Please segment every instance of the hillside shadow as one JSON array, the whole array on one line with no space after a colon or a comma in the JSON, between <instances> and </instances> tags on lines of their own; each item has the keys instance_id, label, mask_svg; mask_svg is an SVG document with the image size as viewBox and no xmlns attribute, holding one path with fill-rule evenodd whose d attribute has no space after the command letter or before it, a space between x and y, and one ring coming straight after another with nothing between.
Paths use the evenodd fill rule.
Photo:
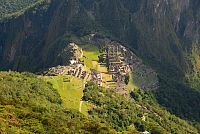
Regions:
<instances>
[{"instance_id":1,"label":"hillside shadow","mask_svg":"<svg viewBox=\"0 0 200 134\"><path fill-rule=\"evenodd\" d=\"M200 91L191 88L185 85L179 83L175 81L170 80L165 78L160 78L160 86L159 88L155 93L156 98L159 104L165 107L172 113L179 117L184 118L191 121L200 121Z\"/></svg>"}]
</instances>

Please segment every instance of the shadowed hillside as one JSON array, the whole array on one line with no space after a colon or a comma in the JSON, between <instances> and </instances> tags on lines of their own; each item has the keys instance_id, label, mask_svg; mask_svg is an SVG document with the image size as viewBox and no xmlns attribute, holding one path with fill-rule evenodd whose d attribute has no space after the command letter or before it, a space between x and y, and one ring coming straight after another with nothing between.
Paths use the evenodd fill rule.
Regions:
<instances>
[{"instance_id":1,"label":"shadowed hillside","mask_svg":"<svg viewBox=\"0 0 200 134\"><path fill-rule=\"evenodd\" d=\"M190 61L189 63L185 57L190 51L192 42L198 42L199 40L198 24L199 20L199 2L192 0L189 2L188 0L175 2L171 0L169 2L157 0L150 2L143 0L139 2L136 0L127 0L123 1L117 0L108 1L104 0L97 1L65 0L61 0L57 1L54 0L46 2L36 8L32 8L25 12L24 15L11 19L7 22L3 22L0 24L1 50L0 56L1 60L1 68L11 68L17 70L22 70L37 71L37 70L45 67L48 63L48 55L61 52L63 45L58 44L59 37L66 33L73 33L78 35L82 35L93 32L99 32L110 37L115 38L123 42L151 65L159 70L162 68L162 73L171 76L176 77L177 75L183 77L189 70ZM56 59L56 54L51 59ZM34 62L27 62L31 60Z\"/></svg>"}]
</instances>

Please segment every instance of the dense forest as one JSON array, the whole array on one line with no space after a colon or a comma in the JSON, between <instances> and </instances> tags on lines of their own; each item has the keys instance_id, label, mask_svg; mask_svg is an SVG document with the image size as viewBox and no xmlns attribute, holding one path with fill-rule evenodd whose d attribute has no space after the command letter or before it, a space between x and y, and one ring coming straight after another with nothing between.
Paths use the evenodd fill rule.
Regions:
<instances>
[{"instance_id":1,"label":"dense forest","mask_svg":"<svg viewBox=\"0 0 200 134\"><path fill-rule=\"evenodd\" d=\"M150 93L146 93L140 90L131 91L131 97L120 95L110 90L99 87L91 83L88 83L84 92L84 100L95 106L88 111L88 117L75 110L69 109L62 107L62 100L58 92L52 86L49 82L44 81L36 75L29 73L1 72L0 75L0 112L1 110L0 117L0 132L14 133L18 132L23 133L96 133L104 133L129 132L134 133L143 132L147 130L153 134L174 133L174 134L187 133L197 133L197 130L189 123L171 114L158 104Z\"/></svg>"},{"instance_id":2,"label":"dense forest","mask_svg":"<svg viewBox=\"0 0 200 134\"><path fill-rule=\"evenodd\" d=\"M85 94L84 99L96 105L96 107L90 110L89 113L92 117L99 119L102 122L110 123L108 124L118 131L132 130L130 131L136 130L142 132L147 130L153 134L160 134L175 133L179 134L184 133L197 133L197 130L193 127L187 122L169 113L165 108L160 106L156 101L154 97L151 93L146 93L140 90L135 90L131 92L131 98L123 96L112 91L101 88L89 83L85 90Z\"/></svg>"},{"instance_id":3,"label":"dense forest","mask_svg":"<svg viewBox=\"0 0 200 134\"><path fill-rule=\"evenodd\" d=\"M18 16L29 8L34 6L39 3L43 2L45 0L0 0L0 20L6 18L13 16Z\"/></svg>"}]
</instances>

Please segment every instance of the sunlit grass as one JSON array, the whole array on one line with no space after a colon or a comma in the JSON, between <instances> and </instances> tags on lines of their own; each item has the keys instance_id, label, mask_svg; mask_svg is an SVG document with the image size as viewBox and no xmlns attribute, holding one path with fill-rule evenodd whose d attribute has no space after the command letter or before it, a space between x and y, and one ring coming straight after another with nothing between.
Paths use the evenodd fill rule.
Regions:
<instances>
[{"instance_id":1,"label":"sunlit grass","mask_svg":"<svg viewBox=\"0 0 200 134\"><path fill-rule=\"evenodd\" d=\"M129 82L127 86L127 89L130 91L136 89L138 89L137 85L135 85L133 77L135 76L133 75L135 74L131 73L129 75Z\"/></svg>"},{"instance_id":2,"label":"sunlit grass","mask_svg":"<svg viewBox=\"0 0 200 134\"><path fill-rule=\"evenodd\" d=\"M89 68L96 69L96 64L92 63L95 61L98 61L99 59L98 57L100 54L98 47L97 47L93 45L81 45L83 46L79 46L83 49L83 53L84 57L80 60L83 60L86 67Z\"/></svg>"},{"instance_id":3,"label":"sunlit grass","mask_svg":"<svg viewBox=\"0 0 200 134\"><path fill-rule=\"evenodd\" d=\"M83 91L82 92L83 84L83 80L78 78L76 78L72 76L59 76L47 77L46 75L45 80L47 81L51 83L52 83L53 87L57 90L61 97L63 101L62 105L67 108L79 110L80 102L80 101L82 97ZM70 81L71 82L66 82L62 81L65 79L69 79Z\"/></svg>"}]
</instances>

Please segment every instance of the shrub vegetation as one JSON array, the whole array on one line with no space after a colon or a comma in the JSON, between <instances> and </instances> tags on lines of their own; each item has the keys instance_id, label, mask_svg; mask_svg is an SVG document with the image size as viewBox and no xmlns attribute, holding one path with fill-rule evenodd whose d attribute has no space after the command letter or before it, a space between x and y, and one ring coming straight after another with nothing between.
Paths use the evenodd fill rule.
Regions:
<instances>
[{"instance_id":1,"label":"shrub vegetation","mask_svg":"<svg viewBox=\"0 0 200 134\"><path fill-rule=\"evenodd\" d=\"M62 107L62 102L60 96L57 92L51 85L39 78L35 75L28 73L8 73L4 72L0 74L0 133L52 133L58 134L65 133L99 133L103 132L110 133L116 133L114 131L104 125L93 120L94 119L87 118L82 114L77 111L67 109Z\"/></svg>"}]
</instances>

